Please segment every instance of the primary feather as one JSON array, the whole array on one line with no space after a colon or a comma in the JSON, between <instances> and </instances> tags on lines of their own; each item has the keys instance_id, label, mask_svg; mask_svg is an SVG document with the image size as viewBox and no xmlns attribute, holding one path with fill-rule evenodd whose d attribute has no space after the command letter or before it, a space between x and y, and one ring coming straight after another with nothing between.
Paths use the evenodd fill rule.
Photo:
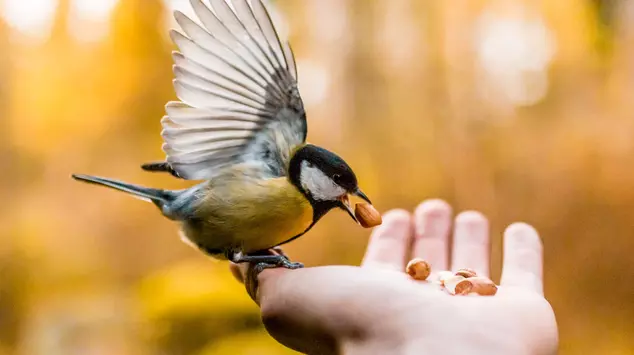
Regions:
<instances>
[{"instance_id":1,"label":"primary feather","mask_svg":"<svg viewBox=\"0 0 634 355\"><path fill-rule=\"evenodd\" d=\"M286 168L293 150L305 142L307 127L303 104L297 89L297 76L294 56L285 36L280 36L261 0L210 0L211 9L200 0L190 0L195 13L202 24L202 27L179 11L174 15L183 32L172 31L170 36L181 52L174 52L174 87L180 102L171 102L166 105L166 116L162 119L164 144L163 149L167 156L165 168L183 179L211 179L224 168L248 161L262 161L262 176L279 177L287 174Z\"/></svg>"}]
</instances>

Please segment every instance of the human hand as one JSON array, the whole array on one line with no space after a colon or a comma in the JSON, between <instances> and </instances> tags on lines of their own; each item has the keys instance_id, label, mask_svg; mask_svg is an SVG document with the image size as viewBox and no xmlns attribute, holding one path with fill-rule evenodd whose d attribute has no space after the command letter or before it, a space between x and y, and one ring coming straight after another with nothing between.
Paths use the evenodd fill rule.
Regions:
<instances>
[{"instance_id":1,"label":"human hand","mask_svg":"<svg viewBox=\"0 0 634 355\"><path fill-rule=\"evenodd\" d=\"M427 260L432 265L432 274L449 268L449 236L451 232L451 208L442 200L430 200L421 204L412 216L404 210L394 210L385 214L383 224L374 230L361 267L343 266L314 267L296 270L268 269L259 274L256 300L260 305L264 324L269 333L282 344L308 354L555 354L557 350L558 336L554 312L543 296L542 275L542 245L536 231L530 225L519 223L509 226L504 233L504 258L501 285L496 296L452 296L433 283L412 280L404 271L407 260L417 257ZM489 235L487 218L476 212L463 212L454 221L451 269L474 268L480 276L489 276ZM238 271L238 266L232 265L233 271ZM242 277L247 274L242 266Z\"/></svg>"}]
</instances>

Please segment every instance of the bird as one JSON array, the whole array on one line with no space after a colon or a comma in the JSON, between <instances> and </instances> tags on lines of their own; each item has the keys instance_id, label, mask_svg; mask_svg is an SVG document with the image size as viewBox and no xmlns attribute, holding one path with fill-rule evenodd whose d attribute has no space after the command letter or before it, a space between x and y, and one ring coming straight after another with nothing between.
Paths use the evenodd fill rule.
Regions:
<instances>
[{"instance_id":1,"label":"bird","mask_svg":"<svg viewBox=\"0 0 634 355\"><path fill-rule=\"evenodd\" d=\"M74 179L119 190L156 205L164 217L181 224L179 232L183 240L211 257L236 263L253 262L260 270L271 267L301 268L304 264L291 261L285 254L269 252L307 233L325 214L334 209L344 210L358 224L349 197L356 196L371 204L370 200L360 188L354 171L340 156L324 148L307 142L307 117L298 87L298 75L296 61L287 36L277 29L265 4L260 0L209 0L209 6L200 0L189 0L199 22L176 10L173 15L181 30L170 29L170 38L178 49L172 53L174 78L173 85L178 100L166 102L165 115L161 118L164 160L141 164L144 171L172 174L175 178L199 182L186 189L170 190L140 186L109 178L80 174L71 174Z\"/></svg>"}]
</instances>

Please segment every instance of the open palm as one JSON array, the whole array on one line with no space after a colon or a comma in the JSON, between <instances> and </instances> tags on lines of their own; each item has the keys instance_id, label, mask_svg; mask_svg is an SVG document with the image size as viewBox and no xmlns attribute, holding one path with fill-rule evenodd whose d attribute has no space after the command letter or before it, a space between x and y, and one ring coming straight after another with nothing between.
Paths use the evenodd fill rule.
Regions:
<instances>
[{"instance_id":1,"label":"open palm","mask_svg":"<svg viewBox=\"0 0 634 355\"><path fill-rule=\"evenodd\" d=\"M557 347L557 329L553 312L542 292L542 249L540 240L534 228L522 223L513 224L505 231L503 272L500 289L495 296L452 296L432 282L413 281L404 271L407 260L417 257L427 260L432 266L431 280L438 271L449 269L449 239L452 223L451 208L441 200L429 200L420 205L413 217L403 209L387 212L382 225L374 230L361 267L331 266L289 270L277 269L264 271L258 278L257 300L261 307L264 323L270 334L283 344L302 352L312 354L423 354L555 354ZM489 234L487 218L476 212L464 212L455 217L451 269L467 267L474 269L483 277L489 274Z\"/></svg>"}]
</instances>

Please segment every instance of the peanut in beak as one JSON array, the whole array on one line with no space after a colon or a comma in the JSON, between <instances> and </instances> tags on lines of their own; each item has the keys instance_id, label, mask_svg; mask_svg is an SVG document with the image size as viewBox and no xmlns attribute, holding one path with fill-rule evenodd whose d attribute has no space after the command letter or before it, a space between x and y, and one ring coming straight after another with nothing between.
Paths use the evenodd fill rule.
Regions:
<instances>
[{"instance_id":1,"label":"peanut in beak","mask_svg":"<svg viewBox=\"0 0 634 355\"><path fill-rule=\"evenodd\" d=\"M355 212L354 212L356 219L363 228L370 228L382 224L382 219L381 215L371 204L365 203L357 203L355 206Z\"/></svg>"}]
</instances>

